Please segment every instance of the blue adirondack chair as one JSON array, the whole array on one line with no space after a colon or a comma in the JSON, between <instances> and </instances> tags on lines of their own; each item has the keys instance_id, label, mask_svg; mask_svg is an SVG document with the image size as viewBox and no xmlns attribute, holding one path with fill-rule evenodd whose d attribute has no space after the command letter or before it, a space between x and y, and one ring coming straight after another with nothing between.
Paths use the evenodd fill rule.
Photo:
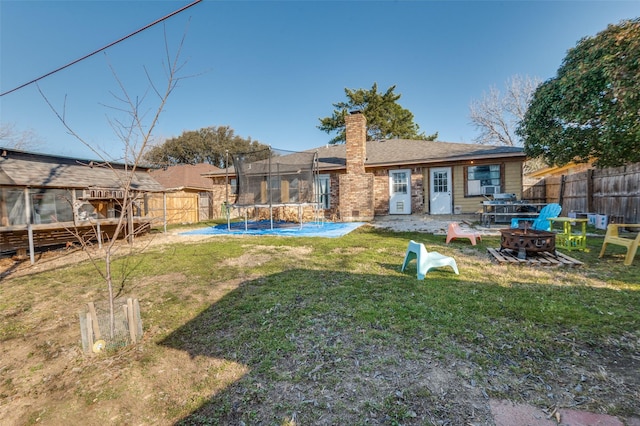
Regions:
<instances>
[{"instance_id":1,"label":"blue adirondack chair","mask_svg":"<svg viewBox=\"0 0 640 426\"><path fill-rule=\"evenodd\" d=\"M556 203L551 203L542 208L540 212L538 217L534 219L530 229L546 231L551 231L551 226L550 221L547 219L558 217L562 209L560 205ZM511 228L519 228L519 221L531 221L531 218L512 218L511 223Z\"/></svg>"}]
</instances>

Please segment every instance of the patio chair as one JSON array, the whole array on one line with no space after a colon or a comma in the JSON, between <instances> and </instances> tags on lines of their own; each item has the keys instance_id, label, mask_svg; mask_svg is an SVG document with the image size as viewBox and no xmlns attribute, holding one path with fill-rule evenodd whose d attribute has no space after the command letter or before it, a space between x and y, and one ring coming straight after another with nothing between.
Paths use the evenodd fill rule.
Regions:
<instances>
[{"instance_id":1,"label":"patio chair","mask_svg":"<svg viewBox=\"0 0 640 426\"><path fill-rule=\"evenodd\" d=\"M461 228L457 222L453 222L449 224L447 234L446 240L446 244L449 244L449 242L457 238L462 238L469 239L472 245L476 246L476 240L482 240L481 234L473 231L466 231Z\"/></svg>"},{"instance_id":2,"label":"patio chair","mask_svg":"<svg viewBox=\"0 0 640 426\"><path fill-rule=\"evenodd\" d=\"M633 261L639 245L640 245L640 233L639 231L635 238L626 238L619 235L619 227L630 228L636 228L640 231L640 224L608 224L606 233L599 257L600 258L604 257L605 250L608 244L620 245L626 247L627 253L623 264L626 266L630 266Z\"/></svg>"},{"instance_id":3,"label":"patio chair","mask_svg":"<svg viewBox=\"0 0 640 426\"><path fill-rule=\"evenodd\" d=\"M430 269L443 267L447 266L452 268L455 273L459 275L459 271L455 259L436 252L428 252L423 244L411 240L409 243L401 270L404 271L404 270L411 260L416 259L417 275L417 279L422 280L424 279L426 274Z\"/></svg>"},{"instance_id":4,"label":"patio chair","mask_svg":"<svg viewBox=\"0 0 640 426\"><path fill-rule=\"evenodd\" d=\"M551 225L548 219L558 217L562 209L560 205L556 203L551 203L542 208L537 218L533 219L533 223L529 229L545 231L551 231ZM519 228L519 221L531 221L533 218L512 218L511 223L511 228Z\"/></svg>"}]
</instances>

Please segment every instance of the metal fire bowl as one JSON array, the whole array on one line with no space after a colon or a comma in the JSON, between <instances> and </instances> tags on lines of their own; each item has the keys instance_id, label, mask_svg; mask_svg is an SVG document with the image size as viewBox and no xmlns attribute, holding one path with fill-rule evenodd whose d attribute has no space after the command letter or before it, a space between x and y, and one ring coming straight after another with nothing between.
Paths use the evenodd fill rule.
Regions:
<instances>
[{"instance_id":1,"label":"metal fire bowl","mask_svg":"<svg viewBox=\"0 0 640 426\"><path fill-rule=\"evenodd\" d=\"M500 230L501 234L501 249L510 249L516 251L520 251L524 250L528 253L546 252L555 253L555 233L544 231L513 228L514 229L504 229Z\"/></svg>"}]
</instances>

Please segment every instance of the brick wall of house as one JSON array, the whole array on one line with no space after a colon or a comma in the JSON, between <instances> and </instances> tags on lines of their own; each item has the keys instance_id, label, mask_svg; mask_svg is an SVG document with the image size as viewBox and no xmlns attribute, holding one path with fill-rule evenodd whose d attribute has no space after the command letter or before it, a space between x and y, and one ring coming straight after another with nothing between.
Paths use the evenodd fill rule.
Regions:
<instances>
[{"instance_id":1,"label":"brick wall of house","mask_svg":"<svg viewBox=\"0 0 640 426\"><path fill-rule=\"evenodd\" d=\"M387 169L377 169L373 171L374 177L374 210L376 215L387 215L389 212L389 178Z\"/></svg>"},{"instance_id":2,"label":"brick wall of house","mask_svg":"<svg viewBox=\"0 0 640 426\"><path fill-rule=\"evenodd\" d=\"M225 217L223 209L222 211L222 206L225 201L228 193L229 202L233 204L235 200L235 194L232 194L232 190L231 186L226 183L226 177L217 177L212 179L212 210L213 218L221 218Z\"/></svg>"},{"instance_id":3,"label":"brick wall of house","mask_svg":"<svg viewBox=\"0 0 640 426\"><path fill-rule=\"evenodd\" d=\"M374 198L373 194L374 188L374 177L372 173L358 174L351 174L347 173L339 176L340 194L341 192L339 211L340 209L340 220L345 222L358 221L368 221L373 220L374 216Z\"/></svg>"},{"instance_id":4,"label":"brick wall of house","mask_svg":"<svg viewBox=\"0 0 640 426\"><path fill-rule=\"evenodd\" d=\"M325 210L325 217L333 221L339 221L339 201L340 189L339 176L343 174L331 173L330 176L330 208L327 210Z\"/></svg>"},{"instance_id":5,"label":"brick wall of house","mask_svg":"<svg viewBox=\"0 0 640 426\"><path fill-rule=\"evenodd\" d=\"M424 170L421 168L417 168L412 171L411 178L411 193L412 213L424 213L426 208L425 203L425 195L426 195L424 186L425 182L424 175Z\"/></svg>"},{"instance_id":6,"label":"brick wall of house","mask_svg":"<svg viewBox=\"0 0 640 426\"><path fill-rule=\"evenodd\" d=\"M374 177L374 209L376 215L389 215L389 200L390 196L389 179L389 172L392 168L380 168L373 171ZM424 197L424 187L423 168L412 168L411 177L411 213L423 213L425 208Z\"/></svg>"}]
</instances>

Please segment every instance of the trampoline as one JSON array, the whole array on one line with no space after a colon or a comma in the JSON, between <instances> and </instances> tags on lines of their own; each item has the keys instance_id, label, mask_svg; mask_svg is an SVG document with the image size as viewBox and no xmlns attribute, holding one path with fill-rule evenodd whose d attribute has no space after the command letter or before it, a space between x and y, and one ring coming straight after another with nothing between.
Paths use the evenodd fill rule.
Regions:
<instances>
[{"instance_id":1,"label":"trampoline","mask_svg":"<svg viewBox=\"0 0 640 426\"><path fill-rule=\"evenodd\" d=\"M235 217L244 218L243 230L262 228L268 224L269 229L297 227L302 230L305 221L318 225L324 222L324 215L320 208L318 184L317 151L306 151L298 152L279 150L269 148L251 152L233 154L233 167L236 178L236 185L233 202L228 192L225 203L227 210L227 230L231 232L236 225L231 222L231 211L235 212ZM229 188L229 178L227 174L227 188Z\"/></svg>"}]
</instances>

